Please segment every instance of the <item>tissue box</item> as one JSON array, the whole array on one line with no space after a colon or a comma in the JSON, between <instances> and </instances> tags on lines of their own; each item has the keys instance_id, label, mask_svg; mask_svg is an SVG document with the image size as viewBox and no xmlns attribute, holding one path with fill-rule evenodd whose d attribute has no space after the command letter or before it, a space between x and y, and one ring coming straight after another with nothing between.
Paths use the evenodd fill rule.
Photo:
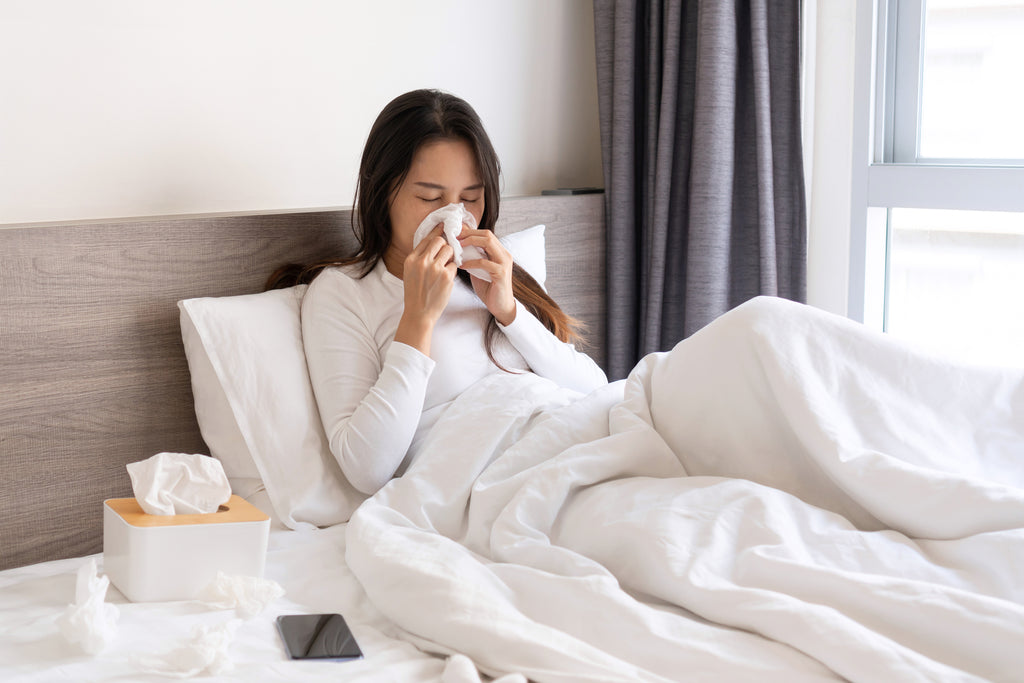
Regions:
<instances>
[{"instance_id":1,"label":"tissue box","mask_svg":"<svg viewBox=\"0 0 1024 683\"><path fill-rule=\"evenodd\" d=\"M142 510L135 498L110 499L104 502L104 571L116 587L130 600L136 602L182 600L194 599L215 579L218 572L263 578L270 521L267 515L237 495L233 495L219 511L207 514L169 515L149 515Z\"/></svg>"}]
</instances>

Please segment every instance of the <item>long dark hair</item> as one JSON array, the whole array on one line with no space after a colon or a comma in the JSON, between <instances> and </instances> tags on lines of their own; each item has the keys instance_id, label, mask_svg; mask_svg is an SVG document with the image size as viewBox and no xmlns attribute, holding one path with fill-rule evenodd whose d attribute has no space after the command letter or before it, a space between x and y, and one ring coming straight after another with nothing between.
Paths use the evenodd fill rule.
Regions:
<instances>
[{"instance_id":1,"label":"long dark hair","mask_svg":"<svg viewBox=\"0 0 1024 683\"><path fill-rule=\"evenodd\" d=\"M500 196L500 164L496 153L479 117L469 104L456 96L436 90L424 89L406 93L392 100L379 114L370 131L362 155L357 183L353 228L358 244L357 252L347 258L329 260L306 266L289 264L278 269L268 279L267 290L311 282L325 268L336 266L358 266L360 278L372 271L384 256L392 240L390 208L395 193L405 180L415 155L424 144L440 140L465 140L473 151L484 188L484 209L478 228L493 230L499 216ZM562 341L578 341L580 323L562 311L544 290L523 268L513 265L513 295ZM486 345L490 356L497 324L492 316L486 334ZM470 285L470 275L460 269L457 275Z\"/></svg>"}]
</instances>

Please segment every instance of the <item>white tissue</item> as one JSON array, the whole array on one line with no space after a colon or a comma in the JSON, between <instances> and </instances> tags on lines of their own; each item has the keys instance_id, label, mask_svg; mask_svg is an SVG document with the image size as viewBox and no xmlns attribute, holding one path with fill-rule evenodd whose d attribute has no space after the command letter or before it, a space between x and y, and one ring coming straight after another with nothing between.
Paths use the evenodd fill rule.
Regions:
<instances>
[{"instance_id":1,"label":"white tissue","mask_svg":"<svg viewBox=\"0 0 1024 683\"><path fill-rule=\"evenodd\" d=\"M420 224L414 234L413 241L414 249L439 223L443 223L443 235L454 251L454 263L461 268L463 261L486 258L486 254L476 247L470 246L463 247L458 241L458 236L461 232L463 222L471 229L477 228L475 219L462 203L446 205L430 213ZM480 269L466 269L469 273L483 280L490 282L490 276L487 272Z\"/></svg>"},{"instance_id":2,"label":"white tissue","mask_svg":"<svg viewBox=\"0 0 1024 683\"><path fill-rule=\"evenodd\" d=\"M204 589L199 597L200 601L215 609L235 609L238 616L243 619L248 619L262 612L268 604L284 595L284 589L275 581L249 576L229 575L219 571L215 580Z\"/></svg>"},{"instance_id":3,"label":"white tissue","mask_svg":"<svg viewBox=\"0 0 1024 683\"><path fill-rule=\"evenodd\" d=\"M135 498L146 513L154 515L197 514L213 513L231 497L231 488L221 463L213 457L195 454L171 453L159 453L147 459L127 465Z\"/></svg>"},{"instance_id":4,"label":"white tissue","mask_svg":"<svg viewBox=\"0 0 1024 683\"><path fill-rule=\"evenodd\" d=\"M215 675L232 669L234 665L228 651L240 621L232 620L215 626L198 625L193 629L191 639L181 646L164 654L138 657L136 661L143 672L178 678L187 678L199 675Z\"/></svg>"},{"instance_id":5,"label":"white tissue","mask_svg":"<svg viewBox=\"0 0 1024 683\"><path fill-rule=\"evenodd\" d=\"M79 645L86 653L95 654L102 650L116 635L116 626L119 615L117 607L104 601L110 581L107 576L98 577L95 558L90 558L88 562L82 565L77 572L76 581L75 601L58 620L60 630L70 643Z\"/></svg>"}]
</instances>

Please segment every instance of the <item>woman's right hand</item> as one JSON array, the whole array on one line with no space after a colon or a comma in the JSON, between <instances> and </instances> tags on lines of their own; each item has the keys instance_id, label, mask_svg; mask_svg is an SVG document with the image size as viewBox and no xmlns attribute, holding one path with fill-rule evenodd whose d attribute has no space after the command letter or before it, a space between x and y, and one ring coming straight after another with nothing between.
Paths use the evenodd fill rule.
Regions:
<instances>
[{"instance_id":1,"label":"woman's right hand","mask_svg":"<svg viewBox=\"0 0 1024 683\"><path fill-rule=\"evenodd\" d=\"M451 294L457 269L454 260L454 251L443 237L442 226L438 226L428 234L406 258L403 264L404 308L394 340L415 347L427 356L430 352L430 343L434 326L447 305Z\"/></svg>"}]
</instances>

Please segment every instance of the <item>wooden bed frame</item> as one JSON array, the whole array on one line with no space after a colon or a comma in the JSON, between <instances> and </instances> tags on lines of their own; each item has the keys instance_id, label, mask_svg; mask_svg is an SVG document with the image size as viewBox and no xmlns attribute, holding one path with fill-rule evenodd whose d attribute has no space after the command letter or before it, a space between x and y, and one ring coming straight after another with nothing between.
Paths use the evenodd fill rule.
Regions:
<instances>
[{"instance_id":1,"label":"wooden bed frame","mask_svg":"<svg viewBox=\"0 0 1024 683\"><path fill-rule=\"evenodd\" d=\"M192 216L0 229L0 379L0 464L3 482L0 493L0 569L102 551L102 500L133 495L125 465L163 451L207 454L195 417L188 369L180 336L177 300L200 296L226 296L258 292L273 269L287 262L309 262L349 251L352 243L349 210L262 215ZM588 352L604 366L604 195L503 198L497 232L504 234L542 223L546 225L548 290L566 311L587 323Z\"/></svg>"}]
</instances>

